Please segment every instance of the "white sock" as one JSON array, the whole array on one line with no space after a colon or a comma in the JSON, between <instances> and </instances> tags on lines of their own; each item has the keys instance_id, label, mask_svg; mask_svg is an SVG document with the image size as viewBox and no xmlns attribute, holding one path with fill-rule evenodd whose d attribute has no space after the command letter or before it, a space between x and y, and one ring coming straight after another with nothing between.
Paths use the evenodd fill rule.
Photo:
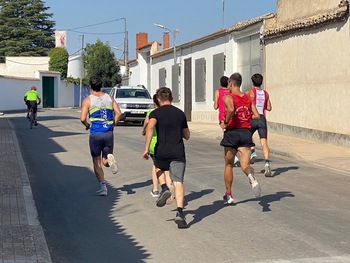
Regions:
<instances>
[{"instance_id":1,"label":"white sock","mask_svg":"<svg viewBox=\"0 0 350 263\"><path fill-rule=\"evenodd\" d=\"M253 182L255 180L254 175L250 174L248 176L250 182Z\"/></svg>"},{"instance_id":2,"label":"white sock","mask_svg":"<svg viewBox=\"0 0 350 263\"><path fill-rule=\"evenodd\" d=\"M105 181L101 181L103 182L100 182L100 185L101 189L107 189Z\"/></svg>"}]
</instances>

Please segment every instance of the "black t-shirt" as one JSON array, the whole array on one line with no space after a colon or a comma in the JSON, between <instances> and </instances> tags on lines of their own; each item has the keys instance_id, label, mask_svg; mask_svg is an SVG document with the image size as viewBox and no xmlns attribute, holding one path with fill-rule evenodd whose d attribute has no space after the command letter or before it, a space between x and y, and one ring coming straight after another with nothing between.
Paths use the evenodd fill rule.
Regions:
<instances>
[{"instance_id":1,"label":"black t-shirt","mask_svg":"<svg viewBox=\"0 0 350 263\"><path fill-rule=\"evenodd\" d=\"M164 105L152 111L149 117L151 119L153 118L157 120L156 128L157 134L157 142L155 148L155 158L160 161L185 161L185 149L183 141L183 129L188 128L187 120L185 115L183 111L172 105Z\"/></svg>"}]
</instances>

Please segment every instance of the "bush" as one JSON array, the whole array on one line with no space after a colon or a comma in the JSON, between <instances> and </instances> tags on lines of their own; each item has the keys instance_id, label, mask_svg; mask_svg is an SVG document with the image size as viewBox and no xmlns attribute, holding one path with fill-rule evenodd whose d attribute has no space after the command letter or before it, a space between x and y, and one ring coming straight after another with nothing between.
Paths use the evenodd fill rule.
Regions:
<instances>
[{"instance_id":1,"label":"bush","mask_svg":"<svg viewBox=\"0 0 350 263\"><path fill-rule=\"evenodd\" d=\"M54 48L48 54L50 58L49 65L49 70L52 71L56 71L61 73L61 79L63 79L67 78L68 62L69 55L66 49L62 48Z\"/></svg>"}]
</instances>

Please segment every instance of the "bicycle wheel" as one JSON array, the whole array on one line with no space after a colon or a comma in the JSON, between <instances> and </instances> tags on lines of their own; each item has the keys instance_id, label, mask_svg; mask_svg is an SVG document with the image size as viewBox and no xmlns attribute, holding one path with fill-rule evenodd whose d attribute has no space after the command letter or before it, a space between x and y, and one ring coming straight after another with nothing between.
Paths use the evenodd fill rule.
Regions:
<instances>
[{"instance_id":1,"label":"bicycle wheel","mask_svg":"<svg viewBox=\"0 0 350 263\"><path fill-rule=\"evenodd\" d=\"M34 115L32 107L30 110L29 122L30 124L30 129L32 129L34 121Z\"/></svg>"}]
</instances>

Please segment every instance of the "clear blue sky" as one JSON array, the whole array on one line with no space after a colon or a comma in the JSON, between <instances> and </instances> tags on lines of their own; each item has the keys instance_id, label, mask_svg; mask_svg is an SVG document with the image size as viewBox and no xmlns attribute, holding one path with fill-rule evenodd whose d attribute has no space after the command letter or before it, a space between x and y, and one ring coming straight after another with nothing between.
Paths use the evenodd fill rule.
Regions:
<instances>
[{"instance_id":1,"label":"clear blue sky","mask_svg":"<svg viewBox=\"0 0 350 263\"><path fill-rule=\"evenodd\" d=\"M200 37L208 35L222 28L223 22L223 9L222 0L178 0L174 1L166 0L127 0L123 1L113 0L44 0L45 6L50 7L49 12L54 14L52 19L56 22L55 30L62 30L80 28L71 31L67 31L67 48L70 55L81 49L82 45L81 35L84 34L84 42L92 44L98 39L105 43L108 41L110 46L114 46L123 49L124 33L124 20L112 21L125 17L127 22L127 26L129 45L129 59L135 59L135 37L137 32L144 32L148 33L148 40L162 42L163 30L153 25L153 23L161 24L170 29L179 29L180 33L177 35L176 42L177 45L185 43ZM267 13L276 13L276 8L277 0L224 0L224 27L227 28L239 21L249 20ZM115 54L118 59L123 57L123 52L116 49ZM172 34L170 34L170 42L172 47ZM85 27L91 25L97 26Z\"/></svg>"}]
</instances>

